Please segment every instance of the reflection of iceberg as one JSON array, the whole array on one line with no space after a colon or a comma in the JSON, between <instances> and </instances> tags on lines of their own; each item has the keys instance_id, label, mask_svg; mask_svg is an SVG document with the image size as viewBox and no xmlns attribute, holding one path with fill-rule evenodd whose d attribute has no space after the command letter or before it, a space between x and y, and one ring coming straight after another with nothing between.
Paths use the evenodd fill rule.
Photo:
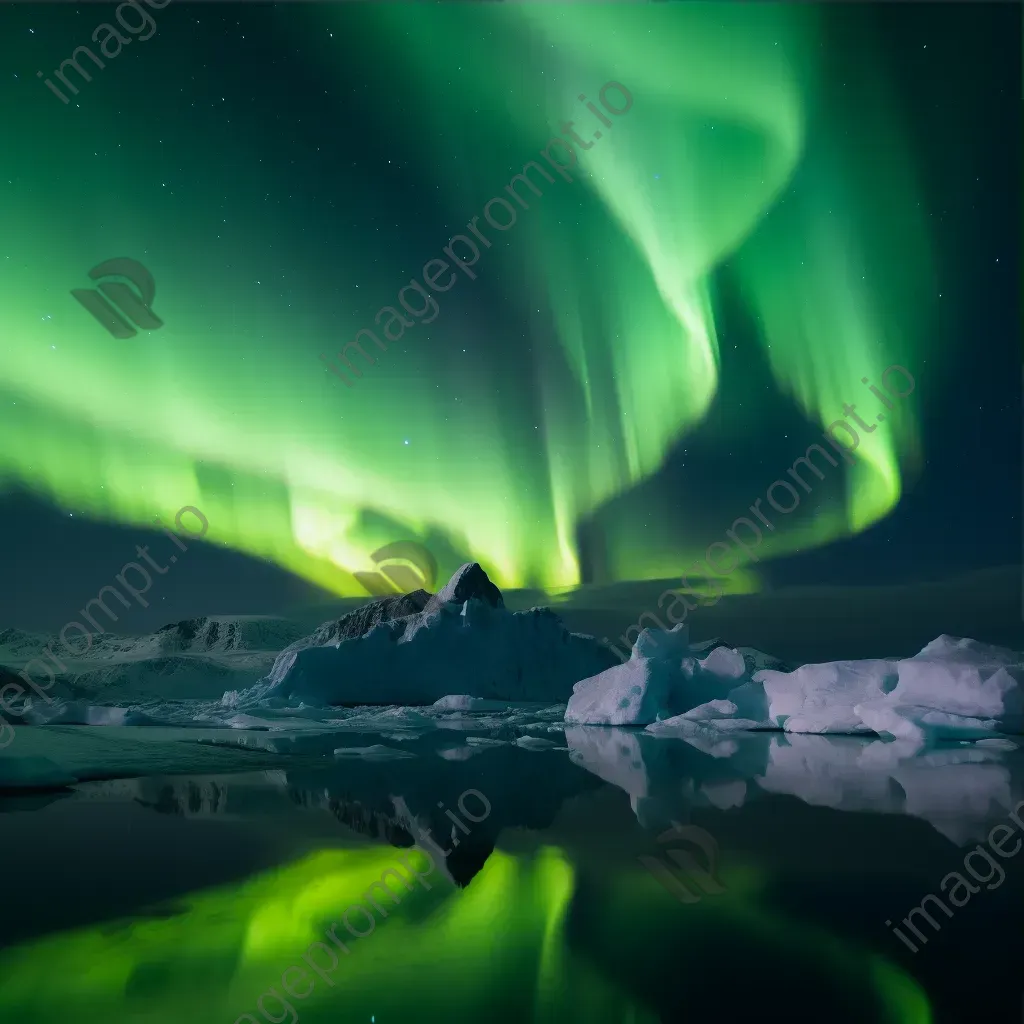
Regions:
<instances>
[{"instance_id":1,"label":"reflection of iceberg","mask_svg":"<svg viewBox=\"0 0 1024 1024\"><path fill-rule=\"evenodd\" d=\"M1024 795L1024 756L992 746L960 745L921 749L916 743L796 734L739 734L728 737L729 750L685 737L683 743L667 741L646 733L617 728L567 727L566 736L573 762L627 792L642 825L655 828L675 817L685 821L693 807L735 807L764 793L794 796L808 804L841 810L899 814L922 818L957 844L983 837L988 827L1004 816Z\"/></svg>"}]
</instances>

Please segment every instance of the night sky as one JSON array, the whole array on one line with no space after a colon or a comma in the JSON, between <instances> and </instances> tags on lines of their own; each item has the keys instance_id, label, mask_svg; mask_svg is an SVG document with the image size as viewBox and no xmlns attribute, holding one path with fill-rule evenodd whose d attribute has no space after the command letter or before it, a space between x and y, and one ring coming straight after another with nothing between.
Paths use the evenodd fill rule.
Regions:
<instances>
[{"instance_id":1,"label":"night sky","mask_svg":"<svg viewBox=\"0 0 1024 1024\"><path fill-rule=\"evenodd\" d=\"M442 576L471 558L504 588L676 577L729 528L853 402L862 418L888 415L860 444L853 464L828 470L727 585L736 592L808 581L832 584L924 580L1021 560L1020 160L1021 28L1018 4L835 5L193 4L172 0L112 58L65 103L41 81L115 16L114 3L0 7L0 198L3 343L0 347L0 626L60 627L146 543L162 566L176 547L151 524L190 504L202 510L210 529L152 588L171 613L274 611L317 594L364 594L351 573L374 568L369 554L390 540L419 540L436 556ZM407 313L402 333L348 386L324 364L389 307L475 216L492 244L435 299L438 315ZM159 329L114 338L69 292L90 287L89 269L116 256L138 260L153 274ZM531 159L550 171L509 228L488 227L483 209ZM568 120L585 140L568 183L538 155ZM894 363L912 373L916 388L888 414L868 389ZM626 86L633 106L618 116L597 105L605 82Z\"/></svg>"}]
</instances>

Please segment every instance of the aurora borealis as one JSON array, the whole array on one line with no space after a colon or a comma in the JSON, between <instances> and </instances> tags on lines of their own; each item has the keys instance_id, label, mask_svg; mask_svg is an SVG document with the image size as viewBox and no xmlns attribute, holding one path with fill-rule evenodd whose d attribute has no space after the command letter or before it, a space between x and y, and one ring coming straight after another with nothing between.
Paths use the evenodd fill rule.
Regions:
<instances>
[{"instance_id":1,"label":"aurora borealis","mask_svg":"<svg viewBox=\"0 0 1024 1024\"><path fill-rule=\"evenodd\" d=\"M889 37L886 18L902 18L900 39L913 37L910 14L751 4L538 4L194 6L177 2L158 12L156 34L104 70L69 106L55 101L34 74L57 65L101 18L89 5L11 13L5 165L4 345L0 347L0 484L81 517L143 528L189 504L204 509L211 542L272 562L338 595L365 593L353 573L374 570L370 554L388 542L418 540L437 557L440 579L471 557L502 587L568 588L585 581L672 578L688 567L852 400L891 363L913 368L918 391L860 445L858 459L763 542L761 563L855 539L896 514L914 484L951 451L933 411L950 405L959 365L983 343L996 352L974 380L1020 373L1014 345L951 287L1014 272L1015 257L975 246L952 256L934 159L941 151L949 194L961 194L973 148L957 136L966 119L952 107L929 136L907 93L909 59ZM317 360L348 342L566 123L593 124L585 105L609 79L627 84L635 104L579 162L579 180L554 183L480 259L478 277L439 297L440 315L404 335L350 390ZM97 263L121 256L141 261L154 276L160 330L114 340L70 296ZM958 36L957 14L928 11L914 61ZM975 447L987 420L977 410L956 443ZM745 566L728 585L757 590L762 566ZM941 61L927 72L937 83L955 73ZM966 82L981 65L966 59L956 73ZM927 33L943 17L942 41Z\"/></svg>"}]
</instances>

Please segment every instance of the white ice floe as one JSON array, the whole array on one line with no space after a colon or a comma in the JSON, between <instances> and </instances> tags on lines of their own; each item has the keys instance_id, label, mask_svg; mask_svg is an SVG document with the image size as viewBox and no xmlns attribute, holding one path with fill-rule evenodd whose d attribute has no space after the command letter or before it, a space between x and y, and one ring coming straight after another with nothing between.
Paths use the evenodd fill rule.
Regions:
<instances>
[{"instance_id":1,"label":"white ice floe","mask_svg":"<svg viewBox=\"0 0 1024 1024\"><path fill-rule=\"evenodd\" d=\"M515 741L515 745L524 749L537 751L557 749L564 750L568 748L560 746L554 742L539 737L529 736L520 736Z\"/></svg>"},{"instance_id":2,"label":"white ice floe","mask_svg":"<svg viewBox=\"0 0 1024 1024\"><path fill-rule=\"evenodd\" d=\"M594 725L641 725L657 735L695 737L708 727L721 731L780 730L790 733L875 734L922 744L934 740L976 740L1008 733L1024 733L1024 654L966 639L940 636L911 658L866 659L807 664L791 672L756 668L771 657L748 649L717 647L704 657L696 657L702 645L690 646L683 626L671 630L643 630L638 637L629 661L577 683L566 710L566 723Z\"/></svg>"},{"instance_id":3,"label":"white ice floe","mask_svg":"<svg viewBox=\"0 0 1024 1024\"><path fill-rule=\"evenodd\" d=\"M772 725L790 732L807 733L868 733L874 730L862 720L855 709L859 704L884 698L897 685L897 662L883 659L851 661L840 661L805 665L790 673L768 670L763 670L755 674L754 681L762 686L768 701L767 716Z\"/></svg>"},{"instance_id":4,"label":"white ice floe","mask_svg":"<svg viewBox=\"0 0 1024 1024\"><path fill-rule=\"evenodd\" d=\"M738 650L720 646L699 658L703 645L690 646L687 628L681 624L668 631L645 629L638 636L630 660L576 684L566 710L565 721L574 724L627 725L650 725L664 719L687 715L696 720L713 719L719 724L732 717L749 723L743 727L770 727L763 687L751 687L751 674L757 661ZM750 654L762 659L767 657L751 650Z\"/></svg>"}]
</instances>

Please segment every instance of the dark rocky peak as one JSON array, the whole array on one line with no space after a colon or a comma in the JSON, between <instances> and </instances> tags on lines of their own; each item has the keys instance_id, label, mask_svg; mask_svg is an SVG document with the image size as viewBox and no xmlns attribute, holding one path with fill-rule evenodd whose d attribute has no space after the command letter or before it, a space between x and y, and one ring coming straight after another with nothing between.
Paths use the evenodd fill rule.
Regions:
<instances>
[{"instance_id":1,"label":"dark rocky peak","mask_svg":"<svg viewBox=\"0 0 1024 1024\"><path fill-rule=\"evenodd\" d=\"M477 562L463 564L452 576L448 582L431 600L427 610L431 610L445 603L463 604L467 600L475 598L492 607L504 608L504 600L498 587L490 581L486 573Z\"/></svg>"}]
</instances>

